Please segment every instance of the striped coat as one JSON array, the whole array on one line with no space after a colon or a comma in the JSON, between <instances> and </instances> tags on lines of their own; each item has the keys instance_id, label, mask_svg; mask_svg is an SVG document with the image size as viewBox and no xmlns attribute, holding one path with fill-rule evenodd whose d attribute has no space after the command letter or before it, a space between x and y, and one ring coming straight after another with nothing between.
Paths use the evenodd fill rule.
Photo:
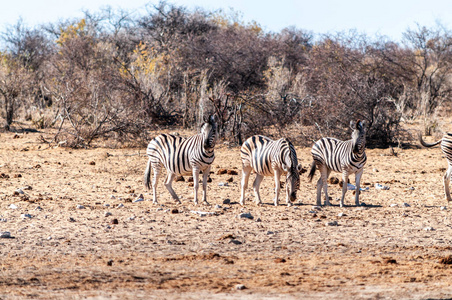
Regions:
<instances>
[{"instance_id":1,"label":"striped coat","mask_svg":"<svg viewBox=\"0 0 452 300\"><path fill-rule=\"evenodd\" d=\"M432 147L437 145L441 142L441 149L445 156L447 160L448 164L448 168L445 173L443 177L443 182L445 193L445 194L447 201L452 201L449 188L451 175L452 173L452 133L445 133L441 139L434 143L427 143L423 141L422 136L423 135L419 134L419 139L421 144L425 147Z\"/></svg>"},{"instance_id":2,"label":"striped coat","mask_svg":"<svg viewBox=\"0 0 452 300\"><path fill-rule=\"evenodd\" d=\"M317 205L321 205L321 191L323 186L325 196L325 204L330 206L327 188L327 180L332 170L333 171L342 173L343 185L340 206L344 206L344 200L347 189L348 178L350 174L355 174L356 184L355 205L359 205L360 181L367 158L365 151L366 136L365 125L363 121L358 120L355 124L352 120L351 127L353 130L352 139L347 141L343 141L333 138L323 138L317 141L313 146L311 152L313 159L311 166L311 170L308 176L309 180L312 181L316 168L320 170L321 176L317 183Z\"/></svg>"},{"instance_id":3,"label":"striped coat","mask_svg":"<svg viewBox=\"0 0 452 300\"><path fill-rule=\"evenodd\" d=\"M274 141L264 136L257 135L249 138L244 142L241 148L242 170L242 180L241 184L242 190L240 204L244 206L245 191L248 185L248 179L252 170L257 174L253 186L257 204L261 204L259 189L260 184L264 176L274 176L275 184L275 192L274 205L278 205L278 201L280 189L280 176L286 173L286 203L290 205L289 200L295 201L296 197L296 192L299 188L299 172L302 166L298 164L297 154L294 147L290 141L284 138Z\"/></svg>"},{"instance_id":4,"label":"striped coat","mask_svg":"<svg viewBox=\"0 0 452 300\"><path fill-rule=\"evenodd\" d=\"M151 167L154 174L152 182L153 194L153 203L157 203L156 190L158 179L164 167L167 171L167 176L165 181L165 185L175 201L181 202L172 188L172 181L178 175L187 175L192 174L194 179L194 203L198 203L197 196L199 184L198 179L200 172L203 171L203 202L207 204L206 195L207 180L211 166L215 158L214 149L216 141L216 131L217 125L212 115L207 122L202 126L201 133L188 138L184 138L167 134L162 134L156 137L148 144L147 151L149 158L144 176L144 185L149 190L151 186Z\"/></svg>"}]
</instances>

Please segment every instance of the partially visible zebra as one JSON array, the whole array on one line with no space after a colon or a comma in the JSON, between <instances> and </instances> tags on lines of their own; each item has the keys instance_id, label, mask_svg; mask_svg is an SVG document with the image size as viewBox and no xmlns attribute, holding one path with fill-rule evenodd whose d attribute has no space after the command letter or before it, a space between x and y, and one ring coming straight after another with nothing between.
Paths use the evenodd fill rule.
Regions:
<instances>
[{"instance_id":1,"label":"partially visible zebra","mask_svg":"<svg viewBox=\"0 0 452 300\"><path fill-rule=\"evenodd\" d=\"M244 142L241 148L242 169L241 192L240 204L244 206L245 195L245 191L248 185L248 180L252 170L257 174L253 186L257 205L262 203L260 197L259 188L264 176L274 176L275 184L275 192L274 205L278 206L278 201L280 189L280 175L287 173L286 180L286 202L288 206L292 205L289 201L296 201L296 191L299 187L300 180L299 173L301 166L298 162L297 155L294 147L290 141L284 138L274 141L264 136L257 135L249 138Z\"/></svg>"},{"instance_id":2,"label":"partially visible zebra","mask_svg":"<svg viewBox=\"0 0 452 300\"><path fill-rule=\"evenodd\" d=\"M207 181L210 171L211 165L215 158L214 151L216 140L216 136L217 124L213 115L206 120L201 129L201 133L188 138L184 138L167 134L162 134L154 138L148 145L146 152L149 158L144 175L144 184L147 189L150 189L151 166L154 173L152 182L153 194L153 203L156 204L157 200L156 190L159 177L163 166L167 171L167 176L164 184L174 200L180 202L178 197L172 187L172 181L178 175L193 175L194 189L194 203L198 205L198 191L199 183L198 179L201 170L203 173L203 203L208 204L206 198Z\"/></svg>"},{"instance_id":3,"label":"partially visible zebra","mask_svg":"<svg viewBox=\"0 0 452 300\"><path fill-rule=\"evenodd\" d=\"M452 133L445 133L441 139L434 143L427 143L422 139L422 135L420 133L419 135L419 139L421 144L425 147L432 147L437 145L441 142L441 148L447 160L448 164L448 168L443 177L443 181L445 193L447 201L452 201L449 188L451 174L452 172Z\"/></svg>"},{"instance_id":4,"label":"partially visible zebra","mask_svg":"<svg viewBox=\"0 0 452 300\"><path fill-rule=\"evenodd\" d=\"M364 121L358 120L357 122L351 121L350 126L353 130L352 139L345 141L341 141L334 138L323 138L317 141L313 146L311 152L313 159L310 172L308 176L310 182L312 181L316 168L320 170L321 176L317 183L317 205L321 206L321 190L323 185L325 196L325 205L330 205L327 188L327 180L332 170L338 172L342 173L343 186L342 187L342 195L340 205L342 208L344 205L344 199L347 188L348 178L350 174L355 174L356 187L355 204L359 206L360 181L367 158L365 153L366 133Z\"/></svg>"}]
</instances>

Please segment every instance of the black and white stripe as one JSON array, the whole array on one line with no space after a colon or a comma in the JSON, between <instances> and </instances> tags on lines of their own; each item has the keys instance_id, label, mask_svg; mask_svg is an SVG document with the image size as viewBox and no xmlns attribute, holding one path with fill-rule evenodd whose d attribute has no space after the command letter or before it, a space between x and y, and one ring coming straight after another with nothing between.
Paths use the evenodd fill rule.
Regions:
<instances>
[{"instance_id":1,"label":"black and white stripe","mask_svg":"<svg viewBox=\"0 0 452 300\"><path fill-rule=\"evenodd\" d=\"M347 188L348 178L350 174L355 174L356 187L355 204L359 206L360 181L367 158L365 152L366 134L364 121L359 120L356 122L351 121L350 125L353 131L351 140L343 141L333 138L323 138L317 141L313 146L311 152L313 159L308 177L311 182L317 168L322 173L317 183L317 205L321 205L321 190L323 186L325 196L325 205L330 205L327 188L327 179L331 172L334 171L342 173L343 186L340 206L344 206L344 199Z\"/></svg>"},{"instance_id":2,"label":"black and white stripe","mask_svg":"<svg viewBox=\"0 0 452 300\"><path fill-rule=\"evenodd\" d=\"M178 175L187 175L192 174L194 179L194 203L198 203L197 197L199 184L198 179L200 172L203 171L203 202L207 204L206 197L207 179L210 171L211 165L215 158L214 151L216 140L216 130L217 126L214 116L210 116L203 125L201 129L201 133L188 138L184 138L168 134L162 134L156 137L148 144L147 151L149 158L144 176L144 184L147 189L150 189L150 184L151 167L154 173L152 182L153 194L153 203L157 203L156 189L158 180L163 166L167 171L167 176L165 181L165 185L173 198L180 203L179 199L172 187L172 181Z\"/></svg>"},{"instance_id":3,"label":"black and white stripe","mask_svg":"<svg viewBox=\"0 0 452 300\"><path fill-rule=\"evenodd\" d=\"M441 142L441 148L447 160L448 164L448 168L445 173L443 177L443 181L445 193L447 201L452 201L452 199L450 195L449 185L452 172L452 133L445 133L441 139L434 143L427 143L423 141L422 136L423 135L419 134L419 139L421 144L425 147L432 147L437 145Z\"/></svg>"},{"instance_id":4,"label":"black and white stripe","mask_svg":"<svg viewBox=\"0 0 452 300\"><path fill-rule=\"evenodd\" d=\"M297 154L294 147L290 141L284 138L274 141L264 136L257 135L249 138L244 142L241 148L242 169L241 194L240 204L244 206L245 195L245 191L248 185L248 180L252 170L257 174L253 186L257 204L261 204L259 188L264 176L274 176L275 184L275 191L274 206L278 205L278 201L280 189L280 176L287 173L286 182L286 203L290 205L289 200L294 201L296 198L296 190L299 189L299 172L302 166L298 164Z\"/></svg>"}]
</instances>

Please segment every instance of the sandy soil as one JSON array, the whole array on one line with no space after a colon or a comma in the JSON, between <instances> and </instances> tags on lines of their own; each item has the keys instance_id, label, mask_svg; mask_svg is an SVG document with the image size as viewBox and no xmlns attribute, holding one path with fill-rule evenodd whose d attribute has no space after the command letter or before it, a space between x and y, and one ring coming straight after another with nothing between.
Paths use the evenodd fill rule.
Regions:
<instances>
[{"instance_id":1,"label":"sandy soil","mask_svg":"<svg viewBox=\"0 0 452 300\"><path fill-rule=\"evenodd\" d=\"M104 299L325 299L354 298L375 299L386 298L415 299L451 297L452 229L451 214L444 197L442 177L447 164L439 148L395 150L396 156L388 149L367 150L369 160L362 179L367 189L360 198L367 206L355 207L352 192L347 192L346 201L349 207L339 208L340 186L330 184L330 194L334 206L315 209L315 184L308 182L304 173L297 201L293 207L284 206L285 199L281 199L278 208L272 205L273 192L272 179L266 178L260 188L264 206L255 207L250 188L245 208L239 205L240 190L240 167L239 148L218 147L208 190L208 200L212 206L194 206L192 188L188 182L177 182L173 185L183 204L175 205L161 181L159 188L160 205L152 205L151 196L142 186L142 175L146 164L145 149L109 149L75 150L60 148L49 149L38 141L41 133L1 133L0 138L0 232L10 232L12 238L0 238L0 299L76 299L81 298ZM308 148L297 148L300 161L306 169L311 160ZM216 174L220 168L237 171L239 175ZM377 190L376 183L388 186L390 190ZM240 213L250 213L254 219L240 218ZM143 193L145 201L133 202ZM203 216L192 211L213 213ZM228 180L232 180L228 186L220 186ZM231 204L222 204L228 198ZM329 226L334 220L338 226Z\"/></svg>"}]
</instances>

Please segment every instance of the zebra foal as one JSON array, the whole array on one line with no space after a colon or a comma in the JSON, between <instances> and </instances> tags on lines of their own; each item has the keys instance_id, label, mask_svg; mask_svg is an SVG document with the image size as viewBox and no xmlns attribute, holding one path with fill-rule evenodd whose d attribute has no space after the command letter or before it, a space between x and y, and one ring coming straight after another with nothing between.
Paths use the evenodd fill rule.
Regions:
<instances>
[{"instance_id":1,"label":"zebra foal","mask_svg":"<svg viewBox=\"0 0 452 300\"><path fill-rule=\"evenodd\" d=\"M264 176L274 176L275 184L275 192L274 205L278 206L278 201L280 189L280 176L285 173L287 174L286 179L286 202L288 206L292 205L289 201L296 201L296 191L299 187L300 180L299 173L301 166L298 162L296 152L293 145L289 140L284 138L274 141L264 136L257 135L249 138L244 142L241 148L242 169L241 192L240 204L244 206L245 196L245 191L248 185L249 176L252 170L257 174L253 186L257 206L262 203L260 197L259 188Z\"/></svg>"},{"instance_id":2,"label":"zebra foal","mask_svg":"<svg viewBox=\"0 0 452 300\"><path fill-rule=\"evenodd\" d=\"M351 121L350 126L353 131L351 140L343 141L333 138L323 138L314 143L311 152L313 160L308 178L311 182L315 174L316 168L320 170L321 176L317 183L317 205L321 206L321 191L323 186L325 197L325 205L330 205L327 188L327 179L331 172L334 171L342 173L343 186L342 187L342 195L340 205L342 208L344 205L344 200L347 189L348 178L350 174L355 174L356 187L355 204L359 206L360 181L367 158L365 153L366 133L364 121L358 120L357 122Z\"/></svg>"},{"instance_id":3,"label":"zebra foal","mask_svg":"<svg viewBox=\"0 0 452 300\"><path fill-rule=\"evenodd\" d=\"M217 125L214 116L210 116L203 125L199 134L186 138L179 137L168 134L162 134L154 138L148 145L146 152L149 158L144 175L144 185L149 191L151 183L150 179L152 167L153 173L152 187L153 191L153 203L156 204L157 200L156 190L159 177L163 166L167 171L167 176L164 184L174 200L180 203L179 199L172 187L172 182L177 175L193 175L194 189L194 203L198 205L198 199L199 175L201 170L203 173L203 203L208 204L206 198L207 181L210 171L211 165L215 158L214 151L216 140L216 135Z\"/></svg>"},{"instance_id":4,"label":"zebra foal","mask_svg":"<svg viewBox=\"0 0 452 300\"><path fill-rule=\"evenodd\" d=\"M422 146L427 147L432 147L438 145L440 142L442 151L446 158L448 163L448 168L443 177L443 181L445 193L447 201L452 201L449 188L451 174L452 172L452 133L445 133L441 139L434 143L426 143L422 138L422 136L419 132L419 139Z\"/></svg>"}]
</instances>

